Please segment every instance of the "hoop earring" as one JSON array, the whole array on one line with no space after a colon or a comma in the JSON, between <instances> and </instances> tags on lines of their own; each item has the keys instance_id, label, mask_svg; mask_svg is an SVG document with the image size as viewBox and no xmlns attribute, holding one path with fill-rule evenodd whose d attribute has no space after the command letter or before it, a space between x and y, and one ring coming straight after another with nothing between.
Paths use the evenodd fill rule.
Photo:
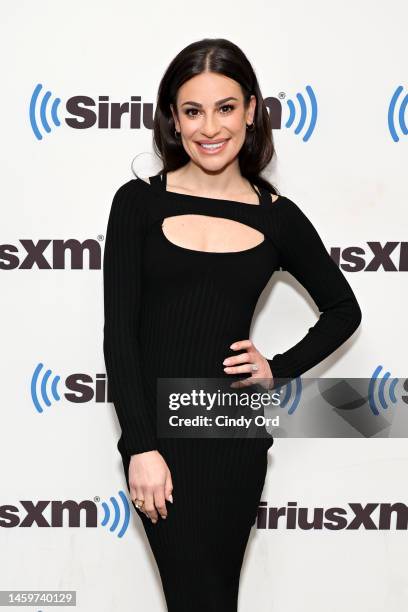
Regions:
<instances>
[{"instance_id":1,"label":"hoop earring","mask_svg":"<svg viewBox=\"0 0 408 612\"><path fill-rule=\"evenodd\" d=\"M255 123L253 120L252 124L246 124L246 127L247 131L251 132L255 130Z\"/></svg>"},{"instance_id":2,"label":"hoop earring","mask_svg":"<svg viewBox=\"0 0 408 612\"><path fill-rule=\"evenodd\" d=\"M181 132L178 132L175 128L174 132L175 138L178 139L179 139Z\"/></svg>"}]
</instances>

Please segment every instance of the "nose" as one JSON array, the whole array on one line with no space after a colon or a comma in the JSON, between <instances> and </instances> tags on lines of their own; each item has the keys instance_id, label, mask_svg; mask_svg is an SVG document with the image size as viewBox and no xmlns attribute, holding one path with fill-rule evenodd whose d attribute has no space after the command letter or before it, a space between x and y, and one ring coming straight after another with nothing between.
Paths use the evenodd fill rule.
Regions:
<instances>
[{"instance_id":1,"label":"nose","mask_svg":"<svg viewBox=\"0 0 408 612\"><path fill-rule=\"evenodd\" d=\"M219 131L219 124L217 118L212 115L213 114L207 114L206 117L202 126L202 131L205 136L205 137L210 138L214 137Z\"/></svg>"}]
</instances>

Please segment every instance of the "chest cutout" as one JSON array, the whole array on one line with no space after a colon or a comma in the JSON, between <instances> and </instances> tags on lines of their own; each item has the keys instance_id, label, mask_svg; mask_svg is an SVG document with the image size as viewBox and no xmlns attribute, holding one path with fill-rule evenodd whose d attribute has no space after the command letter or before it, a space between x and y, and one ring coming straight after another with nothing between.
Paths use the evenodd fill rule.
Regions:
<instances>
[{"instance_id":1,"label":"chest cutout","mask_svg":"<svg viewBox=\"0 0 408 612\"><path fill-rule=\"evenodd\" d=\"M241 252L261 245L266 238L263 233L239 221L202 214L180 214L164 218L161 227L163 237L169 242L178 247L202 252L223 253Z\"/></svg>"}]
</instances>

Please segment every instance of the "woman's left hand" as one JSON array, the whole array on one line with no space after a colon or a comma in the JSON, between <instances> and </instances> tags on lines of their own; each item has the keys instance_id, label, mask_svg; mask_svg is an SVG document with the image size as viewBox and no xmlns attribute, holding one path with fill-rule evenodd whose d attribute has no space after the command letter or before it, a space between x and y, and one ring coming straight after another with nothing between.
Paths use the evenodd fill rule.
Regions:
<instances>
[{"instance_id":1,"label":"woman's left hand","mask_svg":"<svg viewBox=\"0 0 408 612\"><path fill-rule=\"evenodd\" d=\"M251 373L251 376L242 380L233 382L230 387L243 387L258 384L269 390L273 388L273 374L267 360L256 348L251 340L248 339L239 341L233 343L230 348L234 350L239 350L246 349L246 352L226 358L223 363L224 365L224 371L228 374L238 374ZM255 371L253 368L254 365L258 367Z\"/></svg>"}]
</instances>

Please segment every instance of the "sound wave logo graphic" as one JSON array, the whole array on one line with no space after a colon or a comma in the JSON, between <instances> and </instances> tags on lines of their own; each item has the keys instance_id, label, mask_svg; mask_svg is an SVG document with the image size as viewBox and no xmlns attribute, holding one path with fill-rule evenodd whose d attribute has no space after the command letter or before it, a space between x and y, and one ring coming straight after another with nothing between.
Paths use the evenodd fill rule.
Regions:
<instances>
[{"instance_id":1,"label":"sound wave logo graphic","mask_svg":"<svg viewBox=\"0 0 408 612\"><path fill-rule=\"evenodd\" d=\"M100 525L109 528L110 532L115 532L118 528L117 537L122 538L128 527L130 518L130 507L128 498L124 491L121 490L117 493L119 498L122 503L123 508L121 508L116 498L112 496L110 497L109 501L112 507L112 509L108 503L104 502L102 504L104 515ZM109 527L110 520L111 522Z\"/></svg>"},{"instance_id":2,"label":"sound wave logo graphic","mask_svg":"<svg viewBox=\"0 0 408 612\"><path fill-rule=\"evenodd\" d=\"M388 392L387 389L387 384L391 376L390 372L386 372L380 380L379 376L381 371L383 368L380 364L375 370L370 380L368 390L368 399L370 408L374 415L379 416L379 411L376 404L375 396L377 393L379 403L382 409L385 410L389 407L385 399L386 390L392 403L396 404L397 400L395 393L395 388L399 380L397 377L393 379L388 386Z\"/></svg>"},{"instance_id":3,"label":"sound wave logo graphic","mask_svg":"<svg viewBox=\"0 0 408 612\"><path fill-rule=\"evenodd\" d=\"M55 98L51 105L51 94L50 90L45 92L41 100L40 99L40 93L43 87L39 82L35 88L31 97L29 108L29 118L32 130L33 130L34 134L38 140L42 140L43 137L41 133L36 117L38 111L39 123L47 133L51 133L51 128L47 118L47 105L50 104L51 106L49 113L51 119L55 126L59 127L61 123L57 115L58 107L61 102L61 98Z\"/></svg>"},{"instance_id":4,"label":"sound wave logo graphic","mask_svg":"<svg viewBox=\"0 0 408 612\"><path fill-rule=\"evenodd\" d=\"M397 125L401 130L405 137L408 133L408 128L405 120L405 116L408 103L408 93L401 99L399 99L404 87L400 85L396 89L393 95L392 95L388 110L388 126L392 139L397 143L400 139L397 133Z\"/></svg>"},{"instance_id":5,"label":"sound wave logo graphic","mask_svg":"<svg viewBox=\"0 0 408 612\"><path fill-rule=\"evenodd\" d=\"M283 387L284 391L284 394L279 404L281 408L285 408L289 405L288 411L288 415L293 414L297 408L299 404L302 391L302 385L301 378L299 377L287 384Z\"/></svg>"},{"instance_id":6,"label":"sound wave logo graphic","mask_svg":"<svg viewBox=\"0 0 408 612\"><path fill-rule=\"evenodd\" d=\"M42 413L43 409L40 403L40 397L48 408L51 404L47 387L50 380L50 392L53 399L57 401L61 400L57 388L60 378L61 377L56 375L52 377L52 371L48 369L44 373L40 373L44 366L42 363L39 363L35 369L31 381L31 397L37 412Z\"/></svg>"},{"instance_id":7,"label":"sound wave logo graphic","mask_svg":"<svg viewBox=\"0 0 408 612\"><path fill-rule=\"evenodd\" d=\"M291 128L295 121L296 116L297 118L297 124L293 132L297 135L306 127L306 131L302 138L304 142L308 141L314 131L317 119L317 99L311 86L307 85L305 89L309 98L310 108L308 112L305 98L302 93L297 93L296 97L299 107L297 111L294 103L291 99L287 99L287 103L289 111L289 117L285 125L286 128Z\"/></svg>"}]
</instances>

